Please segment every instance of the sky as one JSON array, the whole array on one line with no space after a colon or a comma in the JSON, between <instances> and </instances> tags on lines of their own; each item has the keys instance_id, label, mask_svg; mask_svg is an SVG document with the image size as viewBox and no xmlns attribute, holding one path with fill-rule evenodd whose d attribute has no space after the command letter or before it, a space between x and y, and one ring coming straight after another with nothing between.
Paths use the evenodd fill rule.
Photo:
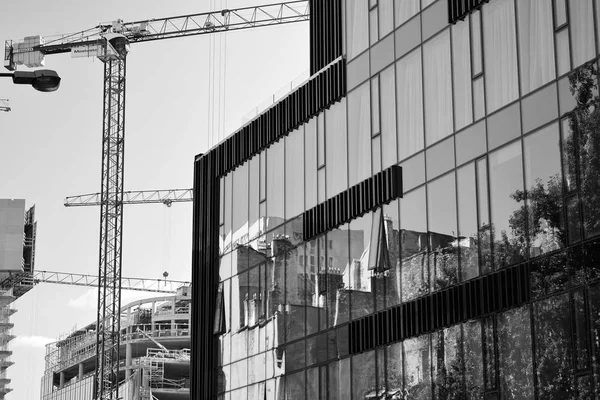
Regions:
<instances>
[{"instance_id":1,"label":"sky","mask_svg":"<svg viewBox=\"0 0 600 400\"><path fill-rule=\"evenodd\" d=\"M124 190L192 188L194 156L207 150L212 143L211 132L226 136L240 127L244 116L287 84L308 70L308 22L234 32L133 44L127 60ZM95 207L64 208L65 196L100 192L103 77L103 63L96 59L70 58L69 54L47 56L45 67L56 70L62 78L60 90L43 94L23 85L13 85L9 79L0 79L0 99L9 99L12 112L0 113L0 198L25 198L29 207L35 204L38 223L35 268L39 270L98 274L99 209ZM13 391L5 398L22 400L39 399L46 344L95 320L96 289L52 284L40 284L12 304L18 311L12 318L14 339L11 343L15 365L7 369ZM0 41L34 35L47 36L81 31L119 18L125 22L271 3L263 0L237 0L181 1L139 0L94 2L73 0L21 0L3 3L0 15ZM160 279L165 270L173 280L191 280L192 203L180 203L168 208L162 205L129 205L124 208L122 276ZM124 290L122 297L123 304L149 294Z\"/></svg>"}]
</instances>

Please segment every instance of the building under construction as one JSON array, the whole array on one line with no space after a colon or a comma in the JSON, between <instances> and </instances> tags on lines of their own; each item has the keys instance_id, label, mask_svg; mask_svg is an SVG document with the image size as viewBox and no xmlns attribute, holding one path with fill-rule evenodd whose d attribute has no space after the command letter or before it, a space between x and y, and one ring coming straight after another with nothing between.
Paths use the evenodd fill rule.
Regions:
<instances>
[{"instance_id":1,"label":"building under construction","mask_svg":"<svg viewBox=\"0 0 600 400\"><path fill-rule=\"evenodd\" d=\"M7 374L7 368L14 364L10 359L12 352L9 348L9 342L16 337L12 333L13 324L9 319L17 310L11 306L14 301L32 288L30 282L24 282L23 277L34 272L36 227L35 216L35 206L25 211L25 199L0 199L0 400L13 389L9 387L11 380Z\"/></svg>"},{"instance_id":2,"label":"building under construction","mask_svg":"<svg viewBox=\"0 0 600 400\"><path fill-rule=\"evenodd\" d=\"M189 327L191 298L189 292L189 286L181 286L175 295L148 298L130 303L121 308L121 317L119 375L119 398L125 400L133 399L156 400L184 400L190 398L190 332ZM41 386L41 396L42 400L92 399L96 361L96 321L82 328L75 330L65 337L53 343L48 344L46 348L45 369Z\"/></svg>"}]
</instances>

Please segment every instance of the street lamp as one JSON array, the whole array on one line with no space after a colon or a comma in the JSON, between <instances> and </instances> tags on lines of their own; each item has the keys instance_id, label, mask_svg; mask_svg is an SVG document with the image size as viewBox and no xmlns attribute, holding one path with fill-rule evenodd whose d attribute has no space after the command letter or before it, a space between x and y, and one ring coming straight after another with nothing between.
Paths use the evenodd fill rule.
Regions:
<instances>
[{"instance_id":1,"label":"street lamp","mask_svg":"<svg viewBox=\"0 0 600 400\"><path fill-rule=\"evenodd\" d=\"M13 73L0 73L0 77L12 77L13 83L18 84L30 84L37 90L43 92L53 92L59 88L61 79L58 75L56 71L44 69L32 71L16 71Z\"/></svg>"}]
</instances>

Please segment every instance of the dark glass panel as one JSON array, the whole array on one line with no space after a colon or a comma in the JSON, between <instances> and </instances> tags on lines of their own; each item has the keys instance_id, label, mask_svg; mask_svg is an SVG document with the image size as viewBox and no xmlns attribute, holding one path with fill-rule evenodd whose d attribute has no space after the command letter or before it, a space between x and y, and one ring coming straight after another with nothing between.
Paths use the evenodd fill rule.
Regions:
<instances>
[{"instance_id":1,"label":"dark glass panel","mask_svg":"<svg viewBox=\"0 0 600 400\"><path fill-rule=\"evenodd\" d=\"M306 364L305 351L305 342L303 340L286 345L285 350L286 355L285 358L285 370L286 374L289 372L304 368Z\"/></svg>"},{"instance_id":2,"label":"dark glass panel","mask_svg":"<svg viewBox=\"0 0 600 400\"><path fill-rule=\"evenodd\" d=\"M286 384L286 400L301 400L305 399L305 386L306 384L304 371L291 375L286 376L285 382Z\"/></svg>"},{"instance_id":3,"label":"dark glass panel","mask_svg":"<svg viewBox=\"0 0 600 400\"><path fill-rule=\"evenodd\" d=\"M307 387L306 385L307 393L307 399L319 399L319 368L315 367L307 370Z\"/></svg>"},{"instance_id":4,"label":"dark glass panel","mask_svg":"<svg viewBox=\"0 0 600 400\"><path fill-rule=\"evenodd\" d=\"M501 398L508 400L516 399L521 400L533 399L533 373L532 369L530 315L528 307L526 306L521 308L508 311L498 315L497 319L498 323L498 332L499 374Z\"/></svg>"},{"instance_id":5,"label":"dark glass panel","mask_svg":"<svg viewBox=\"0 0 600 400\"><path fill-rule=\"evenodd\" d=\"M422 336L404 341L404 379L406 398L423 400L432 398L431 364L430 345L430 335L422 335Z\"/></svg>"},{"instance_id":6,"label":"dark glass panel","mask_svg":"<svg viewBox=\"0 0 600 400\"><path fill-rule=\"evenodd\" d=\"M352 396L356 399L363 399L372 397L375 395L376 375L375 350L352 356Z\"/></svg>"},{"instance_id":7,"label":"dark glass panel","mask_svg":"<svg viewBox=\"0 0 600 400\"><path fill-rule=\"evenodd\" d=\"M283 191L285 179L284 178L285 165L284 160L285 160L284 141L279 141L267 149L267 185L266 189L267 193L267 216L271 219L276 219L279 223L283 223L284 219L284 191Z\"/></svg>"},{"instance_id":8,"label":"dark glass panel","mask_svg":"<svg viewBox=\"0 0 600 400\"><path fill-rule=\"evenodd\" d=\"M483 335L484 365L485 389L489 390L497 388L497 377L496 362L497 358L496 353L496 344L494 332L494 317L487 317L483 319Z\"/></svg>"},{"instance_id":9,"label":"dark glass panel","mask_svg":"<svg viewBox=\"0 0 600 400\"><path fill-rule=\"evenodd\" d=\"M575 243L581 241L581 223L580 204L578 196L573 196L566 199L567 224L568 234L568 240L569 244Z\"/></svg>"},{"instance_id":10,"label":"dark glass panel","mask_svg":"<svg viewBox=\"0 0 600 400\"><path fill-rule=\"evenodd\" d=\"M427 263L427 223L425 188L423 187L403 196L405 197L400 201L400 214L401 230L400 234L402 261L402 300L407 301L429 292L429 269Z\"/></svg>"},{"instance_id":11,"label":"dark glass panel","mask_svg":"<svg viewBox=\"0 0 600 400\"><path fill-rule=\"evenodd\" d=\"M532 295L535 297L541 297L559 291L563 290L569 285L569 274L567 257L567 253L563 251L535 261L531 263L531 277Z\"/></svg>"},{"instance_id":12,"label":"dark glass panel","mask_svg":"<svg viewBox=\"0 0 600 400\"><path fill-rule=\"evenodd\" d=\"M482 398L483 390L483 351L481 325L481 321L473 321L463 324L463 351L464 355L465 387L467 400L478 400Z\"/></svg>"},{"instance_id":13,"label":"dark glass panel","mask_svg":"<svg viewBox=\"0 0 600 400\"><path fill-rule=\"evenodd\" d=\"M370 93L369 82L366 82L348 94L348 138L349 164L349 186L353 186L371 176L371 151L370 147L371 143L370 114ZM328 163L328 169L332 164Z\"/></svg>"},{"instance_id":14,"label":"dark glass panel","mask_svg":"<svg viewBox=\"0 0 600 400\"><path fill-rule=\"evenodd\" d=\"M584 294L582 290L573 291L573 305L574 309L573 320L574 347L575 365L578 370L584 370L589 368L590 364L589 358L590 358L588 331L588 320L585 303Z\"/></svg>"},{"instance_id":15,"label":"dark glass panel","mask_svg":"<svg viewBox=\"0 0 600 400\"><path fill-rule=\"evenodd\" d=\"M520 202L517 196L519 192L523 190L523 179L521 142L518 141L489 154L489 177L491 208L491 235L494 247L494 263L497 269L522 260L525 254L527 241L525 220L519 218Z\"/></svg>"},{"instance_id":16,"label":"dark glass panel","mask_svg":"<svg viewBox=\"0 0 600 400\"><path fill-rule=\"evenodd\" d=\"M456 231L457 233L455 174L451 173L429 183L427 187L428 193L427 197L428 211L428 237L430 270L433 274L433 289L437 290L458 283L458 253L456 243Z\"/></svg>"},{"instance_id":17,"label":"dark glass panel","mask_svg":"<svg viewBox=\"0 0 600 400\"><path fill-rule=\"evenodd\" d=\"M591 319L590 322L592 333L591 341L595 344L592 361L594 378L596 387L599 387L600 383L600 346L598 345L600 342L600 284L596 284L590 287L589 292L590 296L589 301Z\"/></svg>"},{"instance_id":18,"label":"dark glass panel","mask_svg":"<svg viewBox=\"0 0 600 400\"><path fill-rule=\"evenodd\" d=\"M351 387L352 377L350 371L350 358L344 358L344 359L328 364L328 390L329 400L346 400L352 398ZM313 397L309 397L307 398L314 399L318 398L317 396Z\"/></svg>"},{"instance_id":19,"label":"dark glass panel","mask_svg":"<svg viewBox=\"0 0 600 400\"><path fill-rule=\"evenodd\" d=\"M553 124L541 130L525 137L523 144L524 153L525 181L526 195L522 192L516 192L515 200L520 201L526 196L528 205L526 210L524 205L512 215L520 220L519 225L524 226L525 218L528 218L528 225L530 245L530 257L534 257L547 252L562 248L566 245L563 219L562 188L559 142L558 125Z\"/></svg>"},{"instance_id":20,"label":"dark glass panel","mask_svg":"<svg viewBox=\"0 0 600 400\"><path fill-rule=\"evenodd\" d=\"M304 211L304 184L305 180L304 175L304 149L303 145L304 139L304 125L297 129L285 138L285 212L286 220L290 220Z\"/></svg>"},{"instance_id":21,"label":"dark glass panel","mask_svg":"<svg viewBox=\"0 0 600 400\"><path fill-rule=\"evenodd\" d=\"M475 169L474 162L457 170L458 238L458 247L460 254L460 281L464 281L479 276L478 251L477 202L477 191Z\"/></svg>"},{"instance_id":22,"label":"dark glass panel","mask_svg":"<svg viewBox=\"0 0 600 400\"><path fill-rule=\"evenodd\" d=\"M445 329L433 335L434 341L433 367L434 371L434 398L442 400L458 400L465 399L464 370L464 359L462 347L461 325L457 325Z\"/></svg>"},{"instance_id":23,"label":"dark glass panel","mask_svg":"<svg viewBox=\"0 0 600 400\"><path fill-rule=\"evenodd\" d=\"M393 399L393 396L400 396L403 391L403 364L402 343L395 343L386 347L386 359L387 365L386 369L387 377L387 395Z\"/></svg>"},{"instance_id":24,"label":"dark glass panel","mask_svg":"<svg viewBox=\"0 0 600 400\"><path fill-rule=\"evenodd\" d=\"M538 302L534 304L534 328L536 340L535 359L536 363L539 397L546 399L561 399L574 398L574 388L570 336L570 311L568 294L563 294Z\"/></svg>"},{"instance_id":25,"label":"dark glass panel","mask_svg":"<svg viewBox=\"0 0 600 400\"><path fill-rule=\"evenodd\" d=\"M386 360L385 356L386 350L385 348L377 348L376 351L376 356L377 370L376 374L377 380L375 392L379 395L386 393L387 389L386 384Z\"/></svg>"}]
</instances>

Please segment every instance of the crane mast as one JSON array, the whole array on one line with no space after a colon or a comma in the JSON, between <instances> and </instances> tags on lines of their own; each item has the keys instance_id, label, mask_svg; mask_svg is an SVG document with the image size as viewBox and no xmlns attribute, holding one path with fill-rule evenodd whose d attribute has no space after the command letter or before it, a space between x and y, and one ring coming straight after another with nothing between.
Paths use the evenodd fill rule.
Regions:
<instances>
[{"instance_id":1,"label":"crane mast","mask_svg":"<svg viewBox=\"0 0 600 400\"><path fill-rule=\"evenodd\" d=\"M12 71L22 64L31 67L44 66L44 55L71 52L72 57L98 57L104 64L104 88L102 146L102 164L100 202L100 244L98 275L97 349L94 391L94 399L118 399L119 342L120 338L121 274L122 249L124 145L125 135L125 100L126 60L130 43L149 41L178 37L205 34L307 21L309 17L309 0L300 0L267 5L226 10L126 23L118 20L110 24L103 24L79 33L64 35L47 42L40 37L28 37L21 43L5 42L4 66Z\"/></svg>"}]
</instances>

